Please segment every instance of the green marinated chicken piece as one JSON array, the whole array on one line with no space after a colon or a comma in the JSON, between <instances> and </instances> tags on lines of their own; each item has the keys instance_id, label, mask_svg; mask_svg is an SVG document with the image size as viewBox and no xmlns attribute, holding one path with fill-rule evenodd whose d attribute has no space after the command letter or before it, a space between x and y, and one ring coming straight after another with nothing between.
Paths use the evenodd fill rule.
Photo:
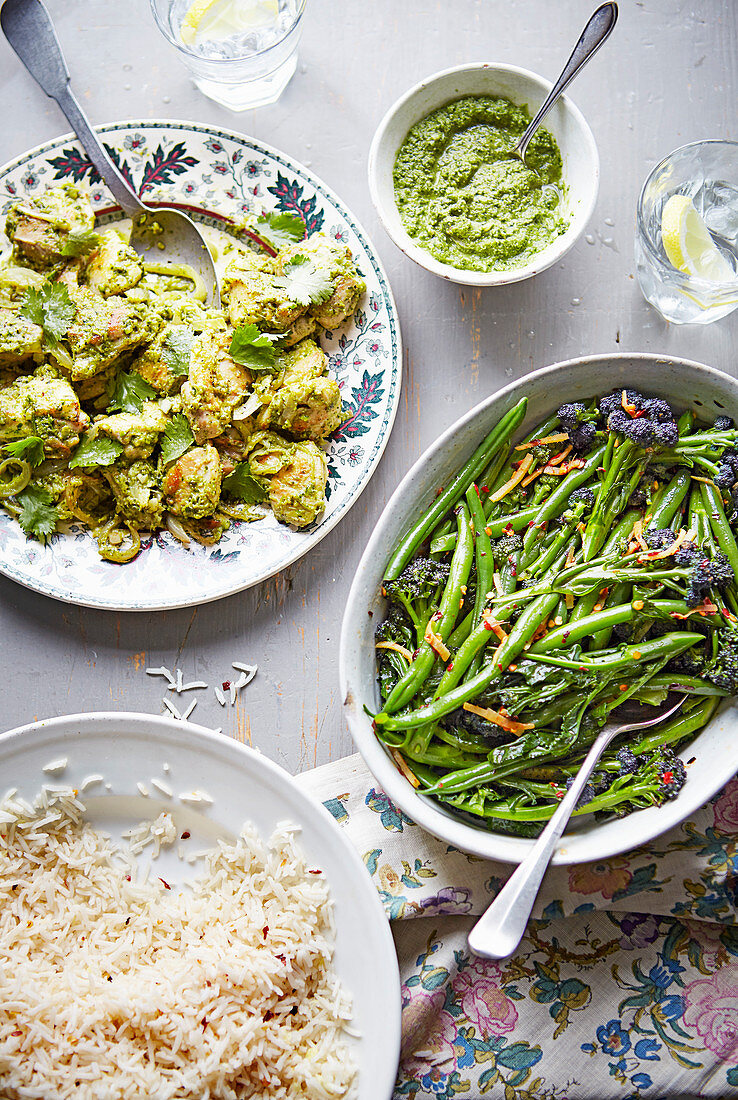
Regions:
<instances>
[{"instance_id":1,"label":"green marinated chicken piece","mask_svg":"<svg viewBox=\"0 0 738 1100\"><path fill-rule=\"evenodd\" d=\"M138 374L159 393L165 396L171 394L188 374L190 358L190 349L193 339L193 331L188 325L168 323L161 330L151 343L131 364L131 370Z\"/></svg>"},{"instance_id":2,"label":"green marinated chicken piece","mask_svg":"<svg viewBox=\"0 0 738 1100\"><path fill-rule=\"evenodd\" d=\"M103 473L111 488L115 499L118 513L138 528L150 530L161 526L163 517L163 499L159 475L153 465L145 460L137 460L127 466L116 466L105 468Z\"/></svg>"},{"instance_id":3,"label":"green marinated chicken piece","mask_svg":"<svg viewBox=\"0 0 738 1100\"><path fill-rule=\"evenodd\" d=\"M312 339L306 339L276 356L276 373L259 378L254 387L264 405L256 420L259 428L271 427L302 438L309 438L319 441L339 426L342 418L342 405L339 387L335 380L325 377L328 361L326 355Z\"/></svg>"},{"instance_id":4,"label":"green marinated chicken piece","mask_svg":"<svg viewBox=\"0 0 738 1100\"><path fill-rule=\"evenodd\" d=\"M254 417L249 417L244 420L240 420L231 425L219 436L212 440L213 445L217 448L221 462L223 476L230 474L238 464L246 459L252 444L252 436L254 425Z\"/></svg>"},{"instance_id":5,"label":"green marinated chicken piece","mask_svg":"<svg viewBox=\"0 0 738 1100\"><path fill-rule=\"evenodd\" d=\"M290 329L282 336L281 343L284 348L288 348L310 336L315 332L317 325L316 318L307 313L297 318L297 319Z\"/></svg>"},{"instance_id":6,"label":"green marinated chicken piece","mask_svg":"<svg viewBox=\"0 0 738 1100\"><path fill-rule=\"evenodd\" d=\"M167 417L154 401L144 401L140 413L122 412L110 415L98 420L94 423L91 436L103 435L121 443L124 448L123 457L128 462L149 457L157 443L160 433L166 429Z\"/></svg>"},{"instance_id":7,"label":"green marinated chicken piece","mask_svg":"<svg viewBox=\"0 0 738 1100\"><path fill-rule=\"evenodd\" d=\"M277 474L284 468L290 465L294 457L297 444L291 442L273 432L267 431L258 431L251 438L249 442L249 471L252 476L258 479L267 478Z\"/></svg>"},{"instance_id":8,"label":"green marinated chicken piece","mask_svg":"<svg viewBox=\"0 0 738 1100\"><path fill-rule=\"evenodd\" d=\"M36 198L26 198L12 205L6 217L5 231L13 246L17 258L37 270L46 270L65 258L62 249L72 230L81 231L93 229L95 220L94 213L88 200L74 184L66 183L59 187L49 189Z\"/></svg>"},{"instance_id":9,"label":"green marinated chicken piece","mask_svg":"<svg viewBox=\"0 0 738 1100\"><path fill-rule=\"evenodd\" d=\"M164 491L169 511L182 518L196 520L212 514L216 508L220 499L222 472L220 457L215 447L209 443L203 446L193 448L187 452L170 467L164 478Z\"/></svg>"},{"instance_id":10,"label":"green marinated chicken piece","mask_svg":"<svg viewBox=\"0 0 738 1100\"><path fill-rule=\"evenodd\" d=\"M280 251L277 260L278 271L282 274L290 260L299 255L303 256L328 274L332 288L330 296L325 301L311 305L308 312L326 329L334 330L355 312L359 300L366 290L366 284L356 269L350 249L330 239L322 233L316 233L306 240L292 244Z\"/></svg>"},{"instance_id":11,"label":"green marinated chicken piece","mask_svg":"<svg viewBox=\"0 0 738 1100\"><path fill-rule=\"evenodd\" d=\"M20 377L0 391L0 440L8 441L37 436L43 441L45 452L49 455L67 456L78 445L81 435L89 424L89 416L81 409L78 397L68 381L55 375L49 368L41 367L33 375Z\"/></svg>"},{"instance_id":12,"label":"green marinated chicken piece","mask_svg":"<svg viewBox=\"0 0 738 1100\"><path fill-rule=\"evenodd\" d=\"M258 422L260 427L268 425L302 439L322 440L342 423L342 402L339 386L334 379L323 376L318 378L299 381L281 387L261 415ZM262 424L262 418L267 422Z\"/></svg>"},{"instance_id":13,"label":"green marinated chicken piece","mask_svg":"<svg viewBox=\"0 0 738 1100\"><path fill-rule=\"evenodd\" d=\"M249 252L240 254L232 260L225 271L222 282L222 295L224 303L228 310L230 322L235 327L250 323L256 324L261 330L276 333L284 333L291 329L299 318L306 313L307 307L289 299L284 290L275 285L275 262L270 258Z\"/></svg>"},{"instance_id":14,"label":"green marinated chicken piece","mask_svg":"<svg viewBox=\"0 0 738 1100\"><path fill-rule=\"evenodd\" d=\"M41 354L41 347L43 335L42 327L31 322L21 315L10 310L0 309L0 368L4 368L16 366L22 363L32 356Z\"/></svg>"},{"instance_id":15,"label":"green marinated chicken piece","mask_svg":"<svg viewBox=\"0 0 738 1100\"><path fill-rule=\"evenodd\" d=\"M269 484L269 502L278 521L303 528L314 522L325 506L325 490L328 475L326 459L323 453L312 441L295 443L291 461L271 477Z\"/></svg>"},{"instance_id":16,"label":"green marinated chicken piece","mask_svg":"<svg viewBox=\"0 0 738 1100\"><path fill-rule=\"evenodd\" d=\"M190 356L189 377L182 387L181 394L183 412L189 421L196 443L201 444L220 435L231 423L233 412L243 401L251 387L251 374L246 368L236 363L229 354L230 338L228 333L205 331L193 340Z\"/></svg>"},{"instance_id":17,"label":"green marinated chicken piece","mask_svg":"<svg viewBox=\"0 0 738 1100\"><path fill-rule=\"evenodd\" d=\"M87 379L103 371L124 352L153 339L162 323L158 312L144 303L138 303L119 298L109 300L90 288L82 288L71 292L70 296L76 307L76 315L65 337L72 353L71 379L75 381Z\"/></svg>"},{"instance_id":18,"label":"green marinated chicken piece","mask_svg":"<svg viewBox=\"0 0 738 1100\"><path fill-rule=\"evenodd\" d=\"M87 261L85 273L88 284L105 297L115 294L121 294L137 285L143 276L143 267L137 254L129 245L125 235L117 229L110 229L99 234L99 244Z\"/></svg>"}]
</instances>

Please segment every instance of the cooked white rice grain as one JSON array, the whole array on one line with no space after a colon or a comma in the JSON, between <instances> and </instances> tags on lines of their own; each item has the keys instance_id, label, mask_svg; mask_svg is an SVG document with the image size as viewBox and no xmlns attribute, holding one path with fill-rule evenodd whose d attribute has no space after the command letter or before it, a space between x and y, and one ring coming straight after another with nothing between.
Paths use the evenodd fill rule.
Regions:
<instances>
[{"instance_id":1,"label":"cooked white rice grain","mask_svg":"<svg viewBox=\"0 0 738 1100\"><path fill-rule=\"evenodd\" d=\"M356 1073L346 1041L350 1002L331 969L334 940L333 911L323 877L311 876L289 830L279 828L267 844L248 828L233 845L221 843L207 854L206 868L190 890L177 893L160 880L137 882L134 862L89 824L79 820L77 799L46 792L35 807L24 809L17 798L0 806L5 822L0 827L0 1097L7 1100L126 1100L130 1097L175 1100L248 1100L336 1100L350 1096Z\"/></svg>"}]
</instances>

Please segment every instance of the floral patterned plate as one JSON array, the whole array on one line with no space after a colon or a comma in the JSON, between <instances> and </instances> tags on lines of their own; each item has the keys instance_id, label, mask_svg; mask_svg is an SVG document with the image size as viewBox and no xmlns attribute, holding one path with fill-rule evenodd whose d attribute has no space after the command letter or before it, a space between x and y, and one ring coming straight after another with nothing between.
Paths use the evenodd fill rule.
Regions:
<instances>
[{"instance_id":1,"label":"floral patterned plate","mask_svg":"<svg viewBox=\"0 0 738 1100\"><path fill-rule=\"evenodd\" d=\"M16 522L0 512L0 571L23 585L65 602L116 610L151 610L197 605L246 589L289 565L313 548L347 513L369 481L388 441L400 397L402 356L397 313L386 275L362 227L331 190L302 166L268 146L232 132L179 121L116 122L100 128L105 144L122 171L146 201L183 206L195 219L217 227L247 212L277 209L300 215L309 233L320 230L349 246L368 287L352 322L320 339L341 388L346 419L330 439L328 501L324 515L312 526L299 532L277 523L270 511L260 522L234 524L216 546L184 548L166 531L146 539L138 558L122 567L102 560L90 535L80 528L55 537L48 547L27 539ZM0 203L3 213L16 198L37 195L49 186L69 179L87 188L94 210L103 221L115 211L113 200L74 137L66 136L34 149L0 169Z\"/></svg>"}]
</instances>

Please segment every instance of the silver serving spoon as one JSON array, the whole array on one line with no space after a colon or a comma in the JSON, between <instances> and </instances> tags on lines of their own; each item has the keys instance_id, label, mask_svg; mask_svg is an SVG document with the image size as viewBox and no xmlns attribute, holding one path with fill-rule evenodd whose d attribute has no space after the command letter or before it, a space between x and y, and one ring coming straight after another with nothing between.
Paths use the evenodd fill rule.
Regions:
<instances>
[{"instance_id":1,"label":"silver serving spoon","mask_svg":"<svg viewBox=\"0 0 738 1100\"><path fill-rule=\"evenodd\" d=\"M468 946L477 955L492 959L504 959L512 955L523 935L542 881L559 840L586 784L603 752L615 737L626 732L655 726L674 714L682 705L688 696L684 695L652 718L643 721L640 705L635 720L622 725L622 717L606 723L587 755L569 790L542 833L527 856L515 871L492 903L471 930L468 936ZM626 716L633 715L635 708L625 705L622 709Z\"/></svg>"},{"instance_id":2,"label":"silver serving spoon","mask_svg":"<svg viewBox=\"0 0 738 1100\"><path fill-rule=\"evenodd\" d=\"M616 2L607 2L599 7L591 16L560 75L540 109L524 133L511 155L519 157L525 164L525 155L530 141L538 127L553 105L587 62L603 44L612 32L618 17L618 7Z\"/></svg>"},{"instance_id":3,"label":"silver serving spoon","mask_svg":"<svg viewBox=\"0 0 738 1100\"><path fill-rule=\"evenodd\" d=\"M216 270L204 239L193 221L179 210L145 205L128 183L103 146L71 89L69 73L50 16L42 0L5 0L0 11L0 25L8 41L24 65L48 96L55 99L90 159L124 213L133 219L131 245L143 257L157 262L188 264L200 275L207 289L207 303L220 306L220 295Z\"/></svg>"}]
</instances>

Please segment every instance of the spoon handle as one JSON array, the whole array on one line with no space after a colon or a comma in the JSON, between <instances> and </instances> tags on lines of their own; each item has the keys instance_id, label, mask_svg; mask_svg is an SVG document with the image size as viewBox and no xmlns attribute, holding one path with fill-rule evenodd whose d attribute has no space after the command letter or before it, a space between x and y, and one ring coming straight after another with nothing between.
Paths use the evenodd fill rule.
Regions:
<instances>
[{"instance_id":1,"label":"spoon handle","mask_svg":"<svg viewBox=\"0 0 738 1100\"><path fill-rule=\"evenodd\" d=\"M556 101L586 63L603 44L612 32L618 17L618 5L611 0L599 7L591 16L560 75L540 109L526 130L517 147L517 152L524 161L528 144L540 123Z\"/></svg>"},{"instance_id":2,"label":"spoon handle","mask_svg":"<svg viewBox=\"0 0 738 1100\"><path fill-rule=\"evenodd\" d=\"M565 796L526 858L517 868L490 906L473 927L468 936L468 945L474 954L491 959L508 958L518 945L524 933L543 878L562 834L582 792L600 756L617 732L617 728L611 727L602 731L592 746Z\"/></svg>"},{"instance_id":3,"label":"spoon handle","mask_svg":"<svg viewBox=\"0 0 738 1100\"><path fill-rule=\"evenodd\" d=\"M0 25L8 41L26 68L49 97L56 100L91 161L118 203L127 215L134 217L146 212L146 208L120 172L93 129L70 87L70 77L52 21L42 0L5 0L0 11Z\"/></svg>"}]
</instances>

